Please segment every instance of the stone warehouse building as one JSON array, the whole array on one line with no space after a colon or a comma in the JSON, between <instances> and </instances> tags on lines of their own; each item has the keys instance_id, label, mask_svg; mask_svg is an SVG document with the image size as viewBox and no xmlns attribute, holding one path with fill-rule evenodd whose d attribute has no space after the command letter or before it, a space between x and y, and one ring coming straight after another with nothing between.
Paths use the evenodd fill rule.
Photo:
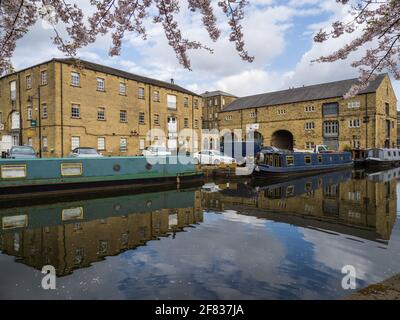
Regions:
<instances>
[{"instance_id":1,"label":"stone warehouse building","mask_svg":"<svg viewBox=\"0 0 400 320\"><path fill-rule=\"evenodd\" d=\"M213 91L211 92L206 92L201 94L203 102L202 107L202 113L203 123L202 125L203 129L208 129L210 130L215 129L219 129L219 119L218 115L224 108L232 102L238 98L231 94L221 91Z\"/></svg>"},{"instance_id":2,"label":"stone warehouse building","mask_svg":"<svg viewBox=\"0 0 400 320\"><path fill-rule=\"evenodd\" d=\"M151 142L145 139L149 129L162 129L166 134L165 145L171 148L191 150L197 148L200 137L201 123L201 97L196 94L173 83L165 82L133 74L112 68L81 60L69 59L54 59L0 78L0 134L2 138L11 140L13 145L31 145L45 157L59 157L66 156L76 147L92 147L107 155L138 155L147 146L152 143L162 143L162 135L153 134ZM197 135L191 134L178 139L178 132L183 129L194 128Z\"/></svg>"},{"instance_id":3,"label":"stone warehouse building","mask_svg":"<svg viewBox=\"0 0 400 320\"><path fill-rule=\"evenodd\" d=\"M325 144L334 149L361 149L373 147L397 147L397 101L388 74L380 74L367 88L351 99L343 99L344 95L352 85L357 83L357 79L352 79L302 87L240 98L232 102L219 113L220 129L242 129L242 135L235 133L234 138L244 140L247 132L253 131L256 140L266 145L271 145L286 149L309 149L318 144Z\"/></svg>"},{"instance_id":4,"label":"stone warehouse building","mask_svg":"<svg viewBox=\"0 0 400 320\"><path fill-rule=\"evenodd\" d=\"M396 221L397 199L396 187L397 179L375 181L368 179L351 179L343 173L336 173L342 176L342 181L333 183L329 182L332 177L309 177L294 183L290 183L264 188L257 192L244 184L231 183L227 189L220 185L222 192L202 193L203 210L240 210L248 215L307 228L317 228L337 232L370 240L382 239L389 240ZM321 186L313 189L317 185Z\"/></svg>"},{"instance_id":5,"label":"stone warehouse building","mask_svg":"<svg viewBox=\"0 0 400 320\"><path fill-rule=\"evenodd\" d=\"M57 276L64 276L72 273L77 269L90 267L93 263L104 259L108 256L114 256L127 250L133 250L144 245L149 241L174 233L180 232L187 226L201 223L203 219L203 212L201 206L200 192L196 191L191 207L180 207L176 204L177 208L168 208L138 212L131 207L138 203L124 197L110 198L104 203L100 199L84 202L82 207L75 207L71 210L80 211L85 215L85 219L72 216L68 218L71 208L63 208L56 205L51 208L31 208L27 220L39 212L35 211L40 209L41 217L62 215L64 220L58 221L56 217L51 223L42 218L36 219L31 227L12 229L0 229L0 249L5 254L16 257L24 264L41 270L44 265L51 265L56 268ZM10 213L15 215L15 209L1 211L6 218ZM164 193L163 204L167 198ZM121 205L121 201L125 206Z\"/></svg>"}]
</instances>

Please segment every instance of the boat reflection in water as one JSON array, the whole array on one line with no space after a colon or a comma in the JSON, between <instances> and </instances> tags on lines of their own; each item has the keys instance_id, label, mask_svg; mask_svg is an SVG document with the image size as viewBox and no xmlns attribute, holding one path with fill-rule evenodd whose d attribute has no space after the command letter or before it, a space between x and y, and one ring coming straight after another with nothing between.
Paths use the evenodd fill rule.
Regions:
<instances>
[{"instance_id":1,"label":"boat reflection in water","mask_svg":"<svg viewBox=\"0 0 400 320\"><path fill-rule=\"evenodd\" d=\"M0 213L0 270L4 276L0 282L0 298L57 299L265 299L336 299L352 293L342 288L342 266L353 265L357 271L357 289L382 280L400 272L400 225L396 223L397 201L396 187L400 169L368 174L363 171L347 170L261 185L259 181L250 180L233 183L209 183L200 189L185 189L69 202L2 209ZM41 268L46 265L53 265L58 273L57 290L43 290Z\"/></svg>"},{"instance_id":2,"label":"boat reflection in water","mask_svg":"<svg viewBox=\"0 0 400 320\"><path fill-rule=\"evenodd\" d=\"M44 265L52 265L56 268L57 276L63 276L71 273L76 269L90 266L93 262L102 260L107 256L113 256L127 250L136 248L160 237L173 236L185 227L202 222L203 217L200 205L200 192L192 190L188 191L174 191L81 201L26 208L3 209L0 214L2 228L0 232L1 252L17 257L17 261L41 270Z\"/></svg>"},{"instance_id":3,"label":"boat reflection in water","mask_svg":"<svg viewBox=\"0 0 400 320\"><path fill-rule=\"evenodd\" d=\"M246 183L228 184L228 188L225 184L218 185L223 191L216 193L203 193L203 206L207 211L222 211L233 210L242 215L247 215L269 220L290 224L300 227L310 228L330 233L342 234L385 243L389 240L396 218L397 195L396 191L397 179L400 174L400 168L371 174L366 174L362 171L355 171L349 170L306 177L270 185L265 185Z\"/></svg>"}]
</instances>

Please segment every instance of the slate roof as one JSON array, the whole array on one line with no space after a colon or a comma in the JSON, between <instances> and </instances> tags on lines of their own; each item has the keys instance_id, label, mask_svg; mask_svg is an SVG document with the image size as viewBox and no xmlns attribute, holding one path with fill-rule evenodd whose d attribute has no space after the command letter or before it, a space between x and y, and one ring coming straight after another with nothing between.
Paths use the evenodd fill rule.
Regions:
<instances>
[{"instance_id":1,"label":"slate roof","mask_svg":"<svg viewBox=\"0 0 400 320\"><path fill-rule=\"evenodd\" d=\"M91 70L124 78L135 81L153 85L156 86L173 90L191 95L199 96L199 95L180 86L172 83L142 76L121 70L106 66L83 60L79 59L79 63L85 68ZM71 58L63 58L61 59L53 59L56 61L63 63L70 64L70 65L75 63L77 59Z\"/></svg>"},{"instance_id":2,"label":"slate roof","mask_svg":"<svg viewBox=\"0 0 400 320\"><path fill-rule=\"evenodd\" d=\"M72 65L79 61L82 66L87 69L112 75L131 80L173 90L191 95L201 97L197 94L178 85L172 83L151 78L131 73L121 70L106 66L83 60L79 59L71 58L54 58L54 59L47 61L41 63L36 65L25 68L21 70L18 70L10 74L0 77L2 79L11 75L39 66L50 63L50 62L54 61L66 64Z\"/></svg>"},{"instance_id":3,"label":"slate roof","mask_svg":"<svg viewBox=\"0 0 400 320\"><path fill-rule=\"evenodd\" d=\"M252 108L257 107L262 107L306 101L319 100L323 99L341 97L346 93L347 93L351 86L358 83L358 78L332 82L314 85L267 93L249 96L240 98L234 101L224 108L223 112ZM384 78L387 74L379 74L370 84L366 89L360 92L360 94L371 93L376 92L376 91Z\"/></svg>"},{"instance_id":4,"label":"slate roof","mask_svg":"<svg viewBox=\"0 0 400 320\"><path fill-rule=\"evenodd\" d=\"M201 94L202 97L205 98L217 96L224 96L237 97L229 93L223 91L217 90L218 91L213 91L209 92L207 91Z\"/></svg>"}]
</instances>

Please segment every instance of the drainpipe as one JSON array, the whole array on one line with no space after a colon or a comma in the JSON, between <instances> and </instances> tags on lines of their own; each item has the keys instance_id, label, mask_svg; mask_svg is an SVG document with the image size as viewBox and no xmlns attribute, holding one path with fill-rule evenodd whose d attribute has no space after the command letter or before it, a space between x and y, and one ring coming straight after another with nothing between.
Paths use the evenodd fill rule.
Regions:
<instances>
[{"instance_id":1,"label":"drainpipe","mask_svg":"<svg viewBox=\"0 0 400 320\"><path fill-rule=\"evenodd\" d=\"M151 105L152 93L151 95L152 91L151 93L152 89L152 87L153 86L149 85L149 101L148 105L149 109L149 130L153 129L152 128L152 117L151 112L152 110Z\"/></svg>"},{"instance_id":2,"label":"drainpipe","mask_svg":"<svg viewBox=\"0 0 400 320\"><path fill-rule=\"evenodd\" d=\"M366 123L365 132L366 138L365 136L366 149L368 149L368 127L369 123L368 114L368 100L367 98L368 94L366 94L365 97L365 119Z\"/></svg>"},{"instance_id":3,"label":"drainpipe","mask_svg":"<svg viewBox=\"0 0 400 320\"><path fill-rule=\"evenodd\" d=\"M22 114L21 96L21 86L20 75L19 72L17 76L18 80L18 94L19 112L19 144L22 145L23 145L23 141L22 137L23 137L22 133L23 129Z\"/></svg>"},{"instance_id":4,"label":"drainpipe","mask_svg":"<svg viewBox=\"0 0 400 320\"><path fill-rule=\"evenodd\" d=\"M194 129L195 131L194 124L194 104L195 96L192 96L192 109L191 107L192 111L192 153L194 153ZM208 117L208 114L207 115ZM201 139L200 140L201 142Z\"/></svg>"},{"instance_id":5,"label":"drainpipe","mask_svg":"<svg viewBox=\"0 0 400 320\"><path fill-rule=\"evenodd\" d=\"M61 157L64 157L64 126L63 122L64 118L63 113L63 65L64 64L60 63L60 78L61 96L61 112L60 110L61 118Z\"/></svg>"},{"instance_id":6,"label":"drainpipe","mask_svg":"<svg viewBox=\"0 0 400 320\"><path fill-rule=\"evenodd\" d=\"M41 88L39 84L38 89L38 120L39 138L39 157L42 158L42 140L41 123Z\"/></svg>"},{"instance_id":7,"label":"drainpipe","mask_svg":"<svg viewBox=\"0 0 400 320\"><path fill-rule=\"evenodd\" d=\"M243 108L241 111L240 109L241 124L241 131L243 132ZM242 136L241 138L243 142L243 133L241 134Z\"/></svg>"}]
</instances>

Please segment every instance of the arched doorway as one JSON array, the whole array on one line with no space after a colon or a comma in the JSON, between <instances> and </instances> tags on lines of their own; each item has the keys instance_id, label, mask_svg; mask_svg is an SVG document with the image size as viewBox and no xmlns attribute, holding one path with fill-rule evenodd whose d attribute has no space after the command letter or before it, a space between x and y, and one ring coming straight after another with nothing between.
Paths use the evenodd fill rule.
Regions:
<instances>
[{"instance_id":1,"label":"arched doorway","mask_svg":"<svg viewBox=\"0 0 400 320\"><path fill-rule=\"evenodd\" d=\"M293 134L289 131L285 130L279 130L275 132L274 132L271 139L271 146L274 146L281 149L292 150L293 150L293 146L294 142Z\"/></svg>"}]
</instances>

